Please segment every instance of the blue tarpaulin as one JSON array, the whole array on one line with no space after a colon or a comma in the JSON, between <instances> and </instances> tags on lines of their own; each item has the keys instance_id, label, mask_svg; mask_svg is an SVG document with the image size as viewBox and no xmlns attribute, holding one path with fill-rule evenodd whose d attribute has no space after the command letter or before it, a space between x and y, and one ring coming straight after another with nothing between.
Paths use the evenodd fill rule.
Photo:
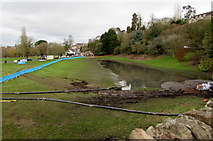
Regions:
<instances>
[{"instance_id":1,"label":"blue tarpaulin","mask_svg":"<svg viewBox=\"0 0 213 141\"><path fill-rule=\"evenodd\" d=\"M26 64L26 61L20 61L16 64Z\"/></svg>"},{"instance_id":2,"label":"blue tarpaulin","mask_svg":"<svg viewBox=\"0 0 213 141\"><path fill-rule=\"evenodd\" d=\"M79 57L63 58L50 62L46 63L36 67L28 69L22 70L18 72L5 76L1 77L0 79L0 83L4 82L11 79L18 77L20 75L28 73L33 72L49 65L59 62L59 61L71 59L84 58L83 56L79 56Z\"/></svg>"}]
</instances>

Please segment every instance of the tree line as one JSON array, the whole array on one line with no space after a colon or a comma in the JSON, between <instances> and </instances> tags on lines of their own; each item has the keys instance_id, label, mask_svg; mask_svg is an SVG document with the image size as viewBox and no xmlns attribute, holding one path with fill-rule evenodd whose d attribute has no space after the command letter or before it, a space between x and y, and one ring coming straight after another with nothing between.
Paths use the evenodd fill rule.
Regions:
<instances>
[{"instance_id":1,"label":"tree line","mask_svg":"<svg viewBox=\"0 0 213 141\"><path fill-rule=\"evenodd\" d=\"M71 35L64 39L64 41L62 44L58 43L54 43L50 42L49 43L45 40L39 40L35 42L34 43L32 37L27 36L25 27L23 27L21 32L20 41L15 47L2 48L2 57L24 57L28 58L29 56L33 56L56 55L63 55L73 44L73 39Z\"/></svg>"},{"instance_id":2,"label":"tree line","mask_svg":"<svg viewBox=\"0 0 213 141\"><path fill-rule=\"evenodd\" d=\"M213 27L212 20L208 19L189 24L187 21L196 14L196 9L188 5L183 7L183 11L185 12L184 18L177 19L173 18L168 18L156 19L152 14L151 19L147 26L140 24L142 23L142 19L140 15L135 13L132 16L132 21L131 26L128 26L127 29L122 31L118 28L112 28L103 34L99 40L94 40L88 43L88 50L92 51L96 55L106 55L115 54L113 55L122 54L145 54L154 56L165 55L171 55L176 58L180 61L187 61L194 65L198 65L199 69L205 71L213 71L213 62L212 31Z\"/></svg>"}]
</instances>

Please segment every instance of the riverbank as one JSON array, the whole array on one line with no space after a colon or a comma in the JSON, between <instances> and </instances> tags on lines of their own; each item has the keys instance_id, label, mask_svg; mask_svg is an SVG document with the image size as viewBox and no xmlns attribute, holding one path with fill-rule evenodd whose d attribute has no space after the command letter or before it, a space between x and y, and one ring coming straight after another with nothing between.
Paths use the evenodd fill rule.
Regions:
<instances>
[{"instance_id":1,"label":"riverbank","mask_svg":"<svg viewBox=\"0 0 213 141\"><path fill-rule=\"evenodd\" d=\"M97 59L107 59L122 62L131 62L143 64L154 67L169 69L181 70L188 71L198 72L198 69L194 67L189 65L188 63L183 61L184 62L180 62L175 58L174 58L171 56L167 56L151 57L141 56L135 55L137 56L131 55L118 55L116 56L109 56L97 57Z\"/></svg>"}]
</instances>

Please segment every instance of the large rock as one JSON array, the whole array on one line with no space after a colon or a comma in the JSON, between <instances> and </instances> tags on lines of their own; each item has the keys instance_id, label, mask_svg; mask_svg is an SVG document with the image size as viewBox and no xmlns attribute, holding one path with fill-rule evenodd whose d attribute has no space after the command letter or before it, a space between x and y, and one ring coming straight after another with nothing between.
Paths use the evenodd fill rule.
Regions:
<instances>
[{"instance_id":1,"label":"large rock","mask_svg":"<svg viewBox=\"0 0 213 141\"><path fill-rule=\"evenodd\" d=\"M209 139L213 139L211 134L212 132L212 128L208 125L201 121L196 119L196 118L188 116L179 116L176 120L176 122L181 124L181 123L185 125L192 133L194 139L198 140Z\"/></svg>"},{"instance_id":2,"label":"large rock","mask_svg":"<svg viewBox=\"0 0 213 141\"><path fill-rule=\"evenodd\" d=\"M193 136L191 130L190 131L184 123L182 123L178 122L174 119L169 118L162 123L157 125L156 127L161 133L162 134L163 134L170 138L175 139L193 139Z\"/></svg>"},{"instance_id":3,"label":"large rock","mask_svg":"<svg viewBox=\"0 0 213 141\"><path fill-rule=\"evenodd\" d=\"M151 136L156 139L171 139L171 137L169 137L163 133L162 133L157 129L152 126L151 126L146 130L146 134L147 133Z\"/></svg>"},{"instance_id":4,"label":"large rock","mask_svg":"<svg viewBox=\"0 0 213 141\"><path fill-rule=\"evenodd\" d=\"M159 124L155 127L151 126L148 128L146 132L154 138L158 140L159 139L183 139L200 140L207 139L212 140L212 136L211 131L212 133L212 128L208 125L201 121L193 117L182 115L183 116L179 116L175 119L167 118L163 123Z\"/></svg>"},{"instance_id":5,"label":"large rock","mask_svg":"<svg viewBox=\"0 0 213 141\"><path fill-rule=\"evenodd\" d=\"M207 124L207 125L211 125L209 126L213 127L213 99L210 99L205 106L206 107L199 110L194 110L184 113L187 115L194 117L199 120Z\"/></svg>"},{"instance_id":6,"label":"large rock","mask_svg":"<svg viewBox=\"0 0 213 141\"><path fill-rule=\"evenodd\" d=\"M203 122L212 127L213 127L213 116L212 112L213 114L213 109L211 108L209 108L205 107L207 108L203 108L199 110L193 110L189 112L186 112L185 114L196 118L197 119Z\"/></svg>"},{"instance_id":7,"label":"large rock","mask_svg":"<svg viewBox=\"0 0 213 141\"><path fill-rule=\"evenodd\" d=\"M144 140L150 140L155 141L153 137L152 137L148 134L142 129L139 128L135 128L137 129L133 130L129 137L130 140L139 140L137 139Z\"/></svg>"},{"instance_id":8,"label":"large rock","mask_svg":"<svg viewBox=\"0 0 213 141\"><path fill-rule=\"evenodd\" d=\"M164 139L172 139L174 140L179 139L200 140L213 140L213 132L212 126L213 126L212 122L213 118L213 107L213 99L210 99L208 103L206 104L205 108L203 108L199 110L195 110L188 112L183 115L180 115L175 119L168 118L162 123L155 126L156 127L150 126L146 131L146 132L142 130L142 131L138 129L133 131L132 133L133 139L145 139L147 134L157 140Z\"/></svg>"}]
</instances>

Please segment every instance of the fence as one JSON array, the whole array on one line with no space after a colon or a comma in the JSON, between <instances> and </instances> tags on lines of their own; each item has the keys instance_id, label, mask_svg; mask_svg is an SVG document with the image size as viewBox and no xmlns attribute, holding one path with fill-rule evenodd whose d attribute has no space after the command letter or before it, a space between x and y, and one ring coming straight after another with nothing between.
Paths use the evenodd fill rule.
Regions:
<instances>
[{"instance_id":1,"label":"fence","mask_svg":"<svg viewBox=\"0 0 213 141\"><path fill-rule=\"evenodd\" d=\"M39 66L33 68L22 70L18 72L5 76L1 77L0 79L0 83L2 83L6 81L10 80L19 76L23 74L24 74L36 71L40 69L42 69L42 68L55 63L59 62L59 61L71 59L84 58L83 56L79 56L79 57L63 58L47 63L43 64Z\"/></svg>"}]
</instances>

